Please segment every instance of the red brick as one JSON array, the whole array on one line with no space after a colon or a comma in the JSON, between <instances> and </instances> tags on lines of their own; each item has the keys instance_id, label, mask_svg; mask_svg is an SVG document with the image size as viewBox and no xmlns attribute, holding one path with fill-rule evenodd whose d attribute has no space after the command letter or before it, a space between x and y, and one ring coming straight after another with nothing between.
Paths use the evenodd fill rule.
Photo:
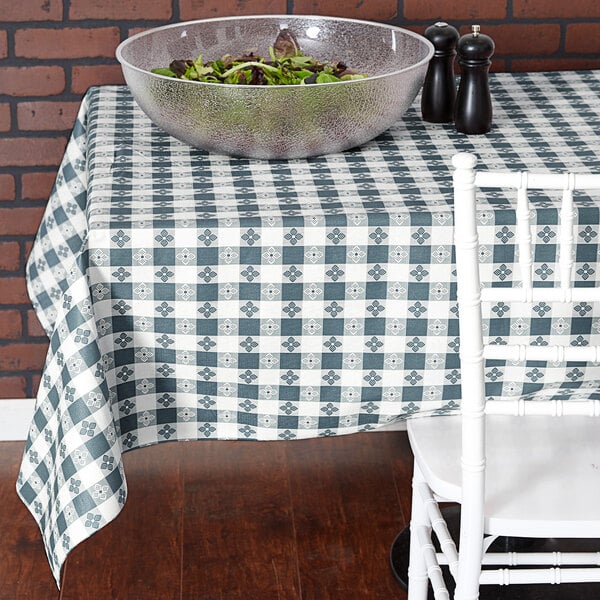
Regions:
<instances>
[{"instance_id":1,"label":"red brick","mask_svg":"<svg viewBox=\"0 0 600 600\"><path fill-rule=\"evenodd\" d=\"M0 310L0 339L16 339L21 337L23 332L22 327L22 320L20 311L12 309Z\"/></svg>"},{"instance_id":2,"label":"red brick","mask_svg":"<svg viewBox=\"0 0 600 600\"><path fill-rule=\"evenodd\" d=\"M5 58L8 56L8 49L7 32L4 30L0 30L0 59Z\"/></svg>"},{"instance_id":3,"label":"red brick","mask_svg":"<svg viewBox=\"0 0 600 600\"><path fill-rule=\"evenodd\" d=\"M25 304L29 303L29 299L26 288L25 277L6 277L4 278L0 278L0 296L3 304Z\"/></svg>"},{"instance_id":4,"label":"red brick","mask_svg":"<svg viewBox=\"0 0 600 600\"><path fill-rule=\"evenodd\" d=\"M13 176L9 174L0 174L0 200L5 201L6 199L10 201L15 199L15 181Z\"/></svg>"},{"instance_id":5,"label":"red brick","mask_svg":"<svg viewBox=\"0 0 600 600\"><path fill-rule=\"evenodd\" d=\"M37 101L33 102L23 102L18 104L17 111L18 128L23 131L30 130L68 130L72 129L80 104L79 102L66 102Z\"/></svg>"},{"instance_id":6,"label":"red brick","mask_svg":"<svg viewBox=\"0 0 600 600\"><path fill-rule=\"evenodd\" d=\"M57 21L62 19L63 7L62 0L27 0L25 1L10 1L4 2L2 13L2 20L11 22L20 21L24 22L33 21Z\"/></svg>"},{"instance_id":7,"label":"red brick","mask_svg":"<svg viewBox=\"0 0 600 600\"><path fill-rule=\"evenodd\" d=\"M507 18L507 0L463 0L459 3L455 0L404 0L404 17L408 19L429 21L444 20L466 20L479 19L490 20Z\"/></svg>"},{"instance_id":8,"label":"red brick","mask_svg":"<svg viewBox=\"0 0 600 600\"><path fill-rule=\"evenodd\" d=\"M41 374L36 374L31 376L31 380L32 384L31 388L32 392L32 397L35 398L37 397L38 390L41 383Z\"/></svg>"},{"instance_id":9,"label":"red brick","mask_svg":"<svg viewBox=\"0 0 600 600\"><path fill-rule=\"evenodd\" d=\"M5 399L20 398L24 398L27 396L26 391L26 380L24 377L16 376L4 376L0 378L0 398Z\"/></svg>"},{"instance_id":10,"label":"red brick","mask_svg":"<svg viewBox=\"0 0 600 600\"><path fill-rule=\"evenodd\" d=\"M6 132L10 130L11 126L11 122L10 107L8 103L0 103L0 132Z\"/></svg>"},{"instance_id":11,"label":"red brick","mask_svg":"<svg viewBox=\"0 0 600 600\"><path fill-rule=\"evenodd\" d=\"M511 62L511 71L516 72L556 71L560 70L595 69L600 69L600 57L592 57L588 58L551 58L539 59L535 58L531 59L513 59Z\"/></svg>"},{"instance_id":12,"label":"red brick","mask_svg":"<svg viewBox=\"0 0 600 600\"><path fill-rule=\"evenodd\" d=\"M20 267L20 248L18 242L0 242L0 270L11 271L17 271Z\"/></svg>"},{"instance_id":13,"label":"red brick","mask_svg":"<svg viewBox=\"0 0 600 600\"><path fill-rule=\"evenodd\" d=\"M127 33L128 37L132 37L133 36L144 31L146 31L152 27L146 26L144 27L138 27L130 28Z\"/></svg>"},{"instance_id":14,"label":"red brick","mask_svg":"<svg viewBox=\"0 0 600 600\"><path fill-rule=\"evenodd\" d=\"M0 94L5 94L15 96L49 96L59 94L63 92L65 88L65 74L63 68L56 66L32 66L28 67L0 67Z\"/></svg>"},{"instance_id":15,"label":"red brick","mask_svg":"<svg viewBox=\"0 0 600 600\"><path fill-rule=\"evenodd\" d=\"M46 337L46 333L39 321L34 310L31 309L27 311L27 335L35 337Z\"/></svg>"},{"instance_id":16,"label":"red brick","mask_svg":"<svg viewBox=\"0 0 600 600\"><path fill-rule=\"evenodd\" d=\"M33 173L26 173L21 176L21 198L25 200L47 200L49 197L56 178L56 172L35 172Z\"/></svg>"},{"instance_id":17,"label":"red brick","mask_svg":"<svg viewBox=\"0 0 600 600\"><path fill-rule=\"evenodd\" d=\"M287 6L286 0L256 0L249 2L246 0L180 0L180 16L182 20L198 19L236 15L267 14L285 14Z\"/></svg>"},{"instance_id":18,"label":"red brick","mask_svg":"<svg viewBox=\"0 0 600 600\"><path fill-rule=\"evenodd\" d=\"M63 157L67 139L61 136L56 138L0 138L0 166L24 166L59 165Z\"/></svg>"},{"instance_id":19,"label":"red brick","mask_svg":"<svg viewBox=\"0 0 600 600\"><path fill-rule=\"evenodd\" d=\"M490 72L496 73L499 72L505 72L506 70L506 64L504 60L496 57L492 57L492 63L490 68ZM459 73L460 72L458 68L457 69L457 73Z\"/></svg>"},{"instance_id":20,"label":"red brick","mask_svg":"<svg viewBox=\"0 0 600 600\"><path fill-rule=\"evenodd\" d=\"M491 36L495 43L495 54L506 55L530 55L537 56L551 54L559 49L561 32L559 24L504 24L500 25L489 25L481 26L481 32ZM465 26L460 29L461 35L470 32L470 27Z\"/></svg>"},{"instance_id":21,"label":"red brick","mask_svg":"<svg viewBox=\"0 0 600 600\"><path fill-rule=\"evenodd\" d=\"M566 18L571 19L583 17L586 18L595 18L600 17L600 3L596 0L513 0L513 13L515 17L522 18L536 18L540 19L551 18Z\"/></svg>"},{"instance_id":22,"label":"red brick","mask_svg":"<svg viewBox=\"0 0 600 600\"><path fill-rule=\"evenodd\" d=\"M39 207L15 208L0 208L0 235L33 235L37 232L44 210L44 206Z\"/></svg>"},{"instance_id":23,"label":"red brick","mask_svg":"<svg viewBox=\"0 0 600 600\"><path fill-rule=\"evenodd\" d=\"M565 48L567 52L578 53L587 53L600 55L600 23L578 23L567 25Z\"/></svg>"},{"instance_id":24,"label":"red brick","mask_svg":"<svg viewBox=\"0 0 600 600\"><path fill-rule=\"evenodd\" d=\"M397 16L397 0L356 0L350 3L345 3L338 0L294 0L294 13L299 14L317 14L362 19L381 21L392 19ZM284 5L282 13L286 13Z\"/></svg>"},{"instance_id":25,"label":"red brick","mask_svg":"<svg viewBox=\"0 0 600 600\"><path fill-rule=\"evenodd\" d=\"M120 65L116 65L77 66L72 68L72 92L77 93L84 93L90 86L100 85L125 84Z\"/></svg>"},{"instance_id":26,"label":"red brick","mask_svg":"<svg viewBox=\"0 0 600 600\"><path fill-rule=\"evenodd\" d=\"M43 367L47 353L48 344L44 343L14 343L0 347L0 372L39 370Z\"/></svg>"},{"instance_id":27,"label":"red brick","mask_svg":"<svg viewBox=\"0 0 600 600\"><path fill-rule=\"evenodd\" d=\"M143 0L70 0L69 18L73 20L94 19L133 20L169 20L172 15L172 0L154 0L150 3Z\"/></svg>"},{"instance_id":28,"label":"red brick","mask_svg":"<svg viewBox=\"0 0 600 600\"><path fill-rule=\"evenodd\" d=\"M29 29L17 30L15 34L15 53L17 57L50 59L61 58L100 57L114 57L115 49L120 40L120 30L116 27L106 27L104 28L71 28L49 29Z\"/></svg>"}]
</instances>

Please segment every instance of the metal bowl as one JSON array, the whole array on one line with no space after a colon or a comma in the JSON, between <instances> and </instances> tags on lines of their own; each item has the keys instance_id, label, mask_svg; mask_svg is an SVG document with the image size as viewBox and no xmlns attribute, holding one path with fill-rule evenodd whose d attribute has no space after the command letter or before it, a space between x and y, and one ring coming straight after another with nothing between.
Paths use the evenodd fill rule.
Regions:
<instances>
[{"instance_id":1,"label":"metal bowl","mask_svg":"<svg viewBox=\"0 0 600 600\"><path fill-rule=\"evenodd\" d=\"M413 102L423 83L428 63L433 54L433 45L422 36L399 27L358 20L318 16L269 15L199 20L163 26L134 35L120 44L116 52L129 88L140 107L156 125L176 138L193 146L219 153L265 159L298 158L336 152L360 145L374 138L400 119ZM366 79L309 85L231 85L180 80L151 73L152 68L168 66L173 59L195 59L202 53L205 60L214 60L226 54L242 54L251 51L267 57L269 47L283 28L291 29L303 53L316 59L334 62L342 61L350 67L369 75Z\"/></svg>"}]
</instances>

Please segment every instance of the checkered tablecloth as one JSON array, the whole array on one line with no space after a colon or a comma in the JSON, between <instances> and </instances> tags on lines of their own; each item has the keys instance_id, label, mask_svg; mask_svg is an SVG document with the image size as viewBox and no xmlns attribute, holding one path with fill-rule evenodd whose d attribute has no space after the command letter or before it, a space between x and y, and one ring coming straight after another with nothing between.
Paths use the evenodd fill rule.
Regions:
<instances>
[{"instance_id":1,"label":"checkered tablecloth","mask_svg":"<svg viewBox=\"0 0 600 600\"><path fill-rule=\"evenodd\" d=\"M31 300L51 340L18 482L18 491L39 524L56 581L68 551L117 516L127 496L121 452L160 441L196 439L286 440L371 430L400 418L444 413L458 408L460 383L452 246L453 223L450 158L457 151L475 151L485 168L600 172L600 72L493 75L494 129L487 136L456 135L452 126L423 123L418 103L393 128L358 150L305 160L265 161L230 158L192 149L161 132L142 114L125 87L91 88L84 100L28 264L27 275ZM511 313L503 303L493 307L494 317L487 324L491 338L568 336L571 344L586 344L598 330L597 309L583 301L572 314L560 314L541 302L530 316ZM481 257L493 286L512 284L515 254L514 214L499 191L489 192L479 217L484 227ZM570 382L574 394L587 371L583 365L530 364L522 367L497 363L487 368L488 392L506 395L535 391L550 382ZM558 198L538 197L535 234L543 245L535 256L538 285L554 285ZM597 240L600 199L578 196L577 235L585 242ZM577 251L579 285L595 285L598 257L595 245Z\"/></svg>"}]
</instances>

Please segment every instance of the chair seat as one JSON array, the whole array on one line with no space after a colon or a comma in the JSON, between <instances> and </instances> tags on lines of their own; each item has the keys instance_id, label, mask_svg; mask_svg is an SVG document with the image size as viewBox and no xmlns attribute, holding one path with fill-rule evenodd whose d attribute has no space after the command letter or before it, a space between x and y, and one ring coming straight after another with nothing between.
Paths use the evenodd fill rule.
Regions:
<instances>
[{"instance_id":1,"label":"chair seat","mask_svg":"<svg viewBox=\"0 0 600 600\"><path fill-rule=\"evenodd\" d=\"M486 418L486 449L487 455L484 529L487 534L520 537L565 537L600 538L600 422L592 417L518 417L489 414ZM414 418L408 421L407 428L415 459L432 490L443 500L457 502L461 500L461 420L459 414L449 416Z\"/></svg>"}]
</instances>

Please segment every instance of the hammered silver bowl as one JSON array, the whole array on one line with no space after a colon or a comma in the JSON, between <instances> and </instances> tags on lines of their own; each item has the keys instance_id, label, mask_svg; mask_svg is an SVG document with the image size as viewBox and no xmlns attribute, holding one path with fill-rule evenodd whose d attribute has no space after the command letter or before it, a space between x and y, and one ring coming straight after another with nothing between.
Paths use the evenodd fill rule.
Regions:
<instances>
[{"instance_id":1,"label":"hammered silver bowl","mask_svg":"<svg viewBox=\"0 0 600 600\"><path fill-rule=\"evenodd\" d=\"M174 137L192 146L221 154L266 159L300 158L338 152L360 145L376 137L400 119L413 102L422 85L433 50L432 44L422 36L399 27L359 20L319 16L267 15L198 20L159 27L132 36L118 46L116 54L131 92L140 107L157 126ZM268 50L281 30L286 28L293 32L303 53L321 61L344 62L350 68L369 75L365 79L310 85L234 85L181 80L150 73L151 69L168 66L174 59L195 59L202 53L205 61L218 59L226 54L239 55L252 51L261 56L268 56Z\"/></svg>"}]
</instances>

